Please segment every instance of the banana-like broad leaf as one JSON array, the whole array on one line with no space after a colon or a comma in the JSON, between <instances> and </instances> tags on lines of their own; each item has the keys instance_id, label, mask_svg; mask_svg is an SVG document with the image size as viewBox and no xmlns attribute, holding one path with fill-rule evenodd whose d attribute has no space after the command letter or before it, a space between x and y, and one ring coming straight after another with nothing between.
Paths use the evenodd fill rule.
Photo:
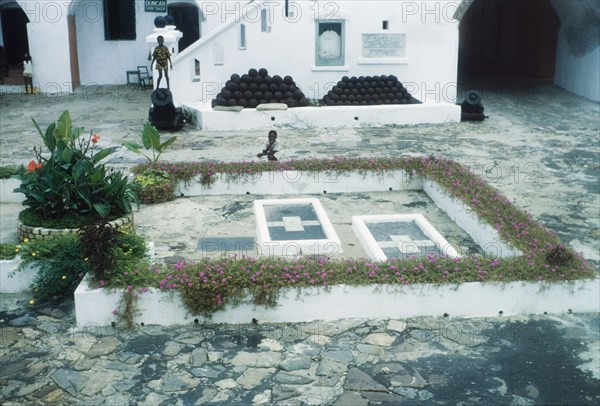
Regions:
<instances>
[{"instance_id":1,"label":"banana-like broad leaf","mask_svg":"<svg viewBox=\"0 0 600 406\"><path fill-rule=\"evenodd\" d=\"M68 110L65 110L62 114L57 123L56 127L54 131L54 138L57 140L62 140L67 143L71 140L71 136L73 131L72 128L72 123L70 114Z\"/></svg>"},{"instance_id":2,"label":"banana-like broad leaf","mask_svg":"<svg viewBox=\"0 0 600 406\"><path fill-rule=\"evenodd\" d=\"M62 152L61 157L64 163L70 163L73 157L73 153L71 149L68 147L66 147Z\"/></svg>"},{"instance_id":3,"label":"banana-like broad leaf","mask_svg":"<svg viewBox=\"0 0 600 406\"><path fill-rule=\"evenodd\" d=\"M151 149L153 144L152 139L153 136L156 137L155 132L158 133L158 132L150 123L146 123L143 130L142 135L142 142L145 149Z\"/></svg>"},{"instance_id":4,"label":"banana-like broad leaf","mask_svg":"<svg viewBox=\"0 0 600 406\"><path fill-rule=\"evenodd\" d=\"M77 161L73 168L72 175L73 175L73 179L77 182L78 179L83 175L84 171L84 166L82 161Z\"/></svg>"},{"instance_id":5,"label":"banana-like broad leaf","mask_svg":"<svg viewBox=\"0 0 600 406\"><path fill-rule=\"evenodd\" d=\"M112 148L106 148L101 150L93 156L93 160L94 162L98 162L106 157L112 153Z\"/></svg>"},{"instance_id":6,"label":"banana-like broad leaf","mask_svg":"<svg viewBox=\"0 0 600 406\"><path fill-rule=\"evenodd\" d=\"M127 140L122 142L122 144L129 150L135 153L139 153L139 152L142 147L142 146L135 142L130 140Z\"/></svg>"},{"instance_id":7,"label":"banana-like broad leaf","mask_svg":"<svg viewBox=\"0 0 600 406\"><path fill-rule=\"evenodd\" d=\"M169 139L160 145L159 149L158 147L159 152L162 152L177 140L177 136L173 136L173 137Z\"/></svg>"},{"instance_id":8,"label":"banana-like broad leaf","mask_svg":"<svg viewBox=\"0 0 600 406\"><path fill-rule=\"evenodd\" d=\"M155 151L159 151L160 149L160 134L156 128L149 123L146 123L145 127L146 129L146 126L149 127L149 132L150 136L151 146Z\"/></svg>"},{"instance_id":9,"label":"banana-like broad leaf","mask_svg":"<svg viewBox=\"0 0 600 406\"><path fill-rule=\"evenodd\" d=\"M109 204L105 202L101 203L94 203L93 206L95 210L100 216L101 217L105 217L109 214L110 208Z\"/></svg>"}]
</instances>

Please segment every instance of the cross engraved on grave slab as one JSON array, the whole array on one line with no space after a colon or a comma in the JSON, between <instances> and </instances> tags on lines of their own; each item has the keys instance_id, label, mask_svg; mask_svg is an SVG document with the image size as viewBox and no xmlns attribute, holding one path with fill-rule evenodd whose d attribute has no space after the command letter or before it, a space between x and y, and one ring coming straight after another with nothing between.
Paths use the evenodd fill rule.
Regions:
<instances>
[{"instance_id":1,"label":"cross engraved on grave slab","mask_svg":"<svg viewBox=\"0 0 600 406\"><path fill-rule=\"evenodd\" d=\"M284 227L286 232L301 232L305 231L304 226L320 226L320 222L315 220L303 220L298 216L283 216L282 219L284 221L275 221L267 222L267 227Z\"/></svg>"},{"instance_id":2,"label":"cross engraved on grave slab","mask_svg":"<svg viewBox=\"0 0 600 406\"><path fill-rule=\"evenodd\" d=\"M413 253L420 252L422 248L435 246L434 242L428 239L424 240L413 240L410 236L406 235L390 235L390 239L393 241L378 241L377 244L382 248L398 248L399 251L404 254L407 253ZM416 247L417 251L414 251Z\"/></svg>"}]
</instances>

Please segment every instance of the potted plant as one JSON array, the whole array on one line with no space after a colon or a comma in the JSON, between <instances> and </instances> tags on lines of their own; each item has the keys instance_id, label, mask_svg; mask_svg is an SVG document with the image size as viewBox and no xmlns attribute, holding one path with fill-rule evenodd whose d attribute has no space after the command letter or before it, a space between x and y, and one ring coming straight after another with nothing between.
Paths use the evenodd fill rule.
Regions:
<instances>
[{"instance_id":1,"label":"potted plant","mask_svg":"<svg viewBox=\"0 0 600 406\"><path fill-rule=\"evenodd\" d=\"M126 176L122 172L109 169L101 161L112 152L112 148L101 149L97 147L100 136L92 133L87 137L82 137L83 128L73 127L69 112L65 111L56 123L50 124L44 133L33 119L33 121L48 151L43 154L41 148L34 147L36 159L31 161L27 167L20 170L21 186L14 190L25 195L23 205L27 207L19 215L18 231L21 239L61 233L50 229L68 229L72 232L82 226L100 219L115 220L121 218L126 218L115 222L117 227L132 222L132 204L137 199Z\"/></svg>"}]
</instances>

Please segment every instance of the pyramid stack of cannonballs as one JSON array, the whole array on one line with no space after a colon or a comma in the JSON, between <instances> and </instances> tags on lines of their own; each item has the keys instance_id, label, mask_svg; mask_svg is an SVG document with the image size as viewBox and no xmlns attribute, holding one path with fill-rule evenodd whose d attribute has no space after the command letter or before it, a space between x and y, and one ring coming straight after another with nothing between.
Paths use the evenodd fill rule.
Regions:
<instances>
[{"instance_id":1,"label":"pyramid stack of cannonballs","mask_svg":"<svg viewBox=\"0 0 600 406\"><path fill-rule=\"evenodd\" d=\"M345 76L323 97L323 104L328 106L335 105L370 105L393 104L418 104L420 101L411 96L407 89L398 80L396 76L392 75L381 75L379 76L371 76L349 77Z\"/></svg>"},{"instance_id":2,"label":"pyramid stack of cannonballs","mask_svg":"<svg viewBox=\"0 0 600 406\"><path fill-rule=\"evenodd\" d=\"M290 107L308 106L310 102L296 85L292 77L288 76L282 77L278 75L270 76L265 68L258 69L250 69L247 74L240 75L236 74L231 75L231 78L225 84L221 91L212 102L212 106L240 106L246 108L255 108L258 104L275 103L283 103Z\"/></svg>"}]
</instances>

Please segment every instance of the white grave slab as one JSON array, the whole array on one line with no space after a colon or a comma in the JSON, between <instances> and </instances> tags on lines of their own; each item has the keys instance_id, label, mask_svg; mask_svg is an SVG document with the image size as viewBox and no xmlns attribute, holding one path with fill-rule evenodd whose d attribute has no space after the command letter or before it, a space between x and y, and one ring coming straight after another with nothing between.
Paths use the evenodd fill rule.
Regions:
<instances>
[{"instance_id":1,"label":"white grave slab","mask_svg":"<svg viewBox=\"0 0 600 406\"><path fill-rule=\"evenodd\" d=\"M328 217L319 200L315 198L304 198L302 199L285 199L255 200L254 207L259 253L260 257L284 256L288 257L312 255L332 256L342 251L341 243Z\"/></svg>"},{"instance_id":2,"label":"white grave slab","mask_svg":"<svg viewBox=\"0 0 600 406\"><path fill-rule=\"evenodd\" d=\"M419 257L431 254L450 257L459 257L458 253L444 237L420 214L398 214L394 215L368 215L352 217L352 226L355 233L369 257L375 260L383 261L394 258L410 258L414 256Z\"/></svg>"}]
</instances>

